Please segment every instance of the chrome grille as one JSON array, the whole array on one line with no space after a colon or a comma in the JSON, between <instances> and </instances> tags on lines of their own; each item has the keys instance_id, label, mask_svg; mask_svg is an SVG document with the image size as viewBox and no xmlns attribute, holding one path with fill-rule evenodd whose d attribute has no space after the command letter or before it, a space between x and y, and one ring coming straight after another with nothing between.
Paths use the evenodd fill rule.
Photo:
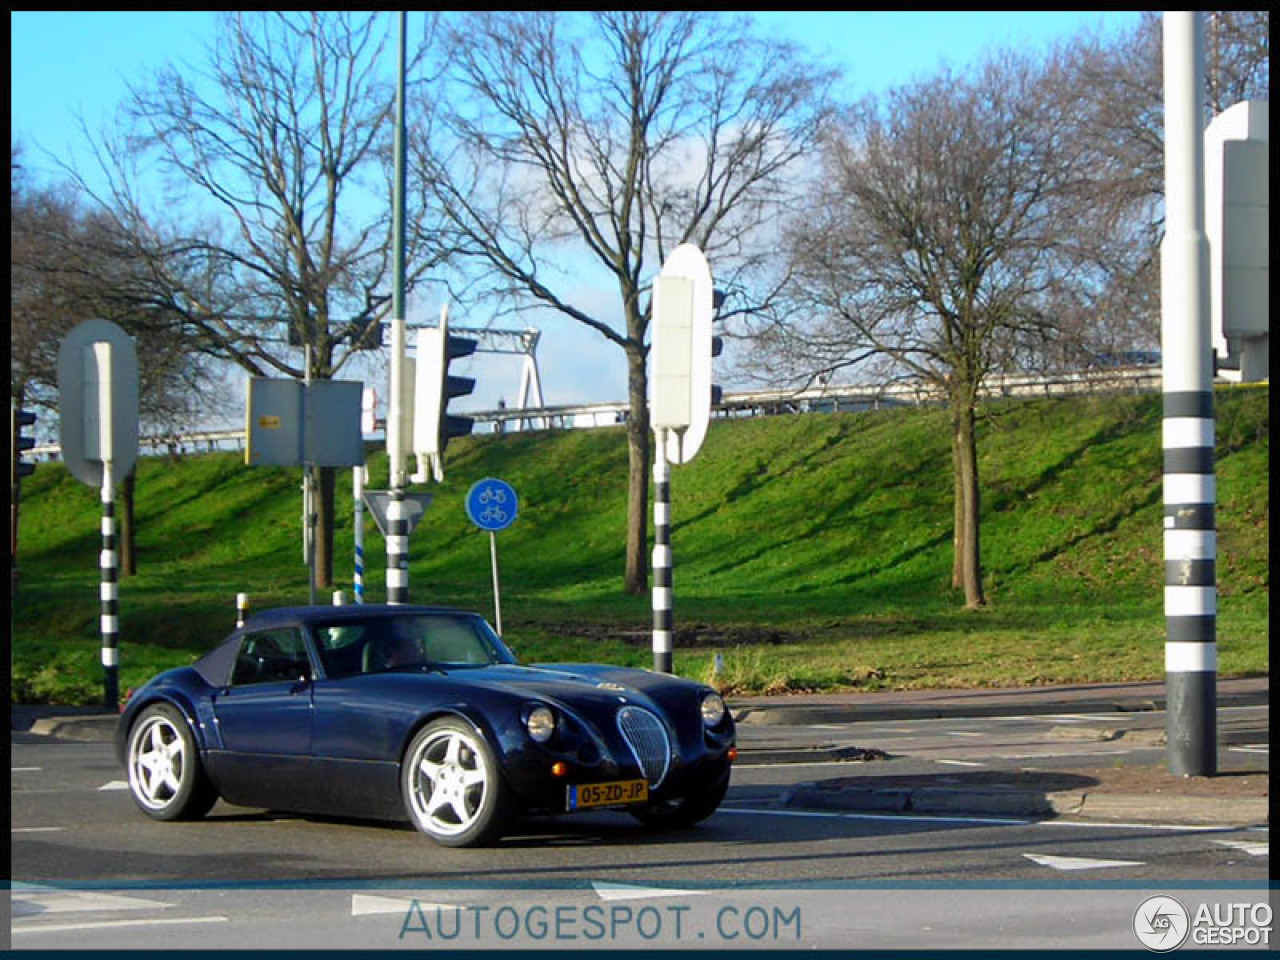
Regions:
<instances>
[{"instance_id":1,"label":"chrome grille","mask_svg":"<svg viewBox=\"0 0 1280 960\"><path fill-rule=\"evenodd\" d=\"M619 710L617 717L618 727L652 788L658 786L666 775L670 762L670 743L663 725L653 713L637 707L627 706Z\"/></svg>"}]
</instances>

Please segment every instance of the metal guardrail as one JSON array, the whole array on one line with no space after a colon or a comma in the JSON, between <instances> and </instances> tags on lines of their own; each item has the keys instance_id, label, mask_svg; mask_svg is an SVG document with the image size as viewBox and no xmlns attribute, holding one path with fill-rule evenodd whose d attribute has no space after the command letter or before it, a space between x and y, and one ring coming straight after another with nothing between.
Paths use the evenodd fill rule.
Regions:
<instances>
[{"instance_id":1,"label":"metal guardrail","mask_svg":"<svg viewBox=\"0 0 1280 960\"><path fill-rule=\"evenodd\" d=\"M782 413L855 411L941 403L946 399L939 389L920 384L899 383L880 386L829 386L804 389L753 391L725 394L714 412L724 418ZM1162 382L1160 366L1083 371L1049 376L1021 375L995 375L986 379L981 394L988 398L1022 396L1061 396L1084 393L1158 392ZM497 432L507 430L588 428L625 423L630 406L624 402L465 412L478 423L492 423ZM243 450L244 430L213 430L139 437L140 453L149 449L152 455L221 449L223 443ZM31 448L30 454L38 458L58 459L61 450L57 444L42 444Z\"/></svg>"}]
</instances>

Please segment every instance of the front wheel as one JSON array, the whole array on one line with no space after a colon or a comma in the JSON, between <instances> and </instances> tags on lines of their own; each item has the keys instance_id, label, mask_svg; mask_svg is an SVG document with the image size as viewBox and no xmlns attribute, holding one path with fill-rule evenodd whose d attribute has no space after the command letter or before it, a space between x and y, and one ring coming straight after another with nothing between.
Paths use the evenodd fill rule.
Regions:
<instances>
[{"instance_id":1,"label":"front wheel","mask_svg":"<svg viewBox=\"0 0 1280 960\"><path fill-rule=\"evenodd\" d=\"M401 772L402 794L406 809L415 827L442 845L456 847L484 845L499 838L507 802L507 794L493 753L484 737L467 723L457 718L443 718L428 725L416 735L406 753Z\"/></svg>"},{"instance_id":2,"label":"front wheel","mask_svg":"<svg viewBox=\"0 0 1280 960\"><path fill-rule=\"evenodd\" d=\"M217 794L204 772L194 737L180 711L168 704L158 703L144 709L131 728L127 756L127 766L130 791L136 803L147 815L159 820L198 819L208 812L217 800Z\"/></svg>"},{"instance_id":3,"label":"front wheel","mask_svg":"<svg viewBox=\"0 0 1280 960\"><path fill-rule=\"evenodd\" d=\"M722 779L705 791L629 811L636 819L649 826L669 828L683 828L695 825L713 814L726 795L731 775L727 770Z\"/></svg>"}]
</instances>

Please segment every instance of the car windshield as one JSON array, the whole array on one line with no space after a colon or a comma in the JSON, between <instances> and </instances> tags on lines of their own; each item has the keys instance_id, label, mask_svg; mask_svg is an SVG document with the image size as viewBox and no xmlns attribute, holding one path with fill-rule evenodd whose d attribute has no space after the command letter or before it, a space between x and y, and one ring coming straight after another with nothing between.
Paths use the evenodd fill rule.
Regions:
<instances>
[{"instance_id":1,"label":"car windshield","mask_svg":"<svg viewBox=\"0 0 1280 960\"><path fill-rule=\"evenodd\" d=\"M407 614L393 617L372 617L367 620L346 621L315 625L317 643L327 677L433 668L478 667L501 663L515 663L515 658L484 620L480 616L452 614Z\"/></svg>"}]
</instances>

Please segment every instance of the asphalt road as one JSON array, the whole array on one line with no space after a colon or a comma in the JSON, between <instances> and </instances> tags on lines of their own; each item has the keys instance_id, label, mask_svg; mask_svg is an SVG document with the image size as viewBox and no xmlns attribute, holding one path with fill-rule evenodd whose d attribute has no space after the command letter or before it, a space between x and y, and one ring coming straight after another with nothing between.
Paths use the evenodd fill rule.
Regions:
<instances>
[{"instance_id":1,"label":"asphalt road","mask_svg":"<svg viewBox=\"0 0 1280 960\"><path fill-rule=\"evenodd\" d=\"M1046 729L1089 725L1087 715L819 725L831 729L743 730L743 758L722 811L690 832L653 831L615 812L528 821L493 849L441 849L406 826L302 817L219 805L204 822L160 824L136 811L107 743L75 743L14 732L11 751L12 947L104 949L277 947L368 948L602 949L611 947L824 948L1137 948L1133 923L1153 893L1177 896L1194 916L1198 903L1260 903L1266 899L1267 828L1205 828L988 817L932 817L800 811L780 807L779 797L793 785L847 774L853 763L774 763L767 751L875 743L899 758L890 762L940 771L952 764L1053 763L1055 753L1114 762L1115 742L1046 738ZM1132 744L1128 763L1157 748Z\"/></svg>"}]
</instances>

